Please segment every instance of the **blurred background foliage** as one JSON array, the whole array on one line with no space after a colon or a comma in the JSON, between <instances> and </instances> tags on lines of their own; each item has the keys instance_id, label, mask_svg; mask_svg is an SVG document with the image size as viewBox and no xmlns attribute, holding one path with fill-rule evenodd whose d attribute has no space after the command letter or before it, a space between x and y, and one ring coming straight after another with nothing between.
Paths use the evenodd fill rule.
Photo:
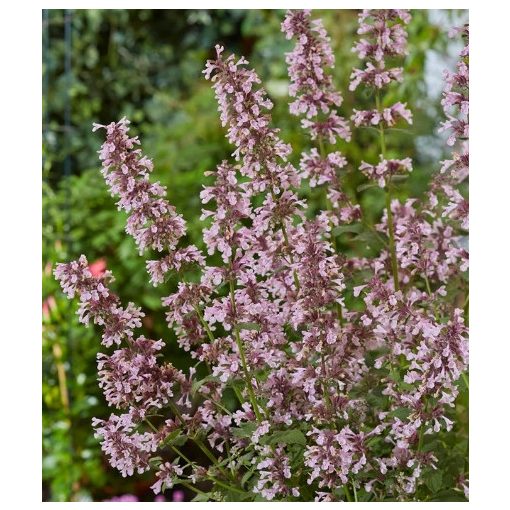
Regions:
<instances>
[{"instance_id":1,"label":"blurred background foliage","mask_svg":"<svg viewBox=\"0 0 510 510\"><path fill-rule=\"evenodd\" d=\"M117 277L114 287L124 303L132 301L142 306L146 314L142 333L153 338L163 338L168 344L166 355L178 366L186 369L191 359L177 348L172 332L166 328L160 297L168 294L176 283L171 281L166 288L154 289L148 282L144 259L138 255L133 239L124 234L125 214L118 212L100 174L97 152L102 142L101 135L91 132L92 122L108 123L126 116L132 121L132 131L141 137L144 152L155 160L154 179L167 186L169 199L187 219L189 240L202 247L199 192L207 179L202 175L232 153L219 122L213 91L200 74L216 43L224 45L227 51L245 55L258 72L274 104L273 123L282 130L282 138L293 145L293 164L309 142L295 118L288 115L287 76L284 54L292 48L279 29L285 12L278 10L44 10L43 15L43 259L43 500L62 501L102 500L131 493L141 500L154 500L147 478L124 479L108 466L92 433L91 417L105 417L110 413L97 386L95 358L99 347L97 331L80 326L75 315L76 304L65 300L51 274L56 262L75 258L84 252L100 271L105 265ZM436 135L441 116L440 100L442 69L453 67L460 45L446 37L447 29L466 19L463 11L422 11L414 11L409 30L409 54L405 63L405 82L390 89L385 101L406 100L415 117L410 129L393 131L387 136L391 156L413 157L415 170L407 181L399 186L400 197L420 195L443 154L445 142ZM348 92L349 71L359 64L351 50L357 25L356 12L351 10L318 11L330 35L336 59L333 79L345 98L340 112L348 118L353 109L373 108L374 99L359 92ZM362 159L373 163L378 157L376 140L371 130L354 130L352 143L339 142L337 148L345 154L350 164L346 180L348 193L360 195L359 187L367 181L356 169ZM467 395L458 407L458 428L444 448L459 448L459 458L465 459L467 444ZM360 196L364 211L374 220L381 215L384 197L378 188L368 188ZM302 190L310 202L310 213L322 206L310 190ZM369 253L378 248L369 244L363 247ZM342 249L348 252L352 247L348 240Z\"/></svg>"}]
</instances>

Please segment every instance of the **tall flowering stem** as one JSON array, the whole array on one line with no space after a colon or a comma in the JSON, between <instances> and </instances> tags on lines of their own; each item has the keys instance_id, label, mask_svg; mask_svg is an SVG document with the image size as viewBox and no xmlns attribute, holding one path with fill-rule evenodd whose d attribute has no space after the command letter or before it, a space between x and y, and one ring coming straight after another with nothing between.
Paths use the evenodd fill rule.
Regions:
<instances>
[{"instance_id":1,"label":"tall flowering stem","mask_svg":"<svg viewBox=\"0 0 510 510\"><path fill-rule=\"evenodd\" d=\"M261 82L254 71L245 67L249 63L243 58L236 60L234 54L224 59L222 47L216 45L216 59L208 61L204 72L206 79L211 79L219 105L222 125L228 127L227 137L236 147L233 157L242 161L240 172L250 180L244 190L247 205L255 194L268 190L272 199L269 208L259 208L254 213L254 224L264 220L266 235L275 236L267 222L267 215L281 230L283 244L290 260L290 266L294 266L294 258L288 236L286 224L289 220L279 212L287 210L292 214L292 205L285 202L289 200L294 201L290 188L299 184L299 179L293 167L285 161L291 149L278 138L278 130L270 127L270 115L264 112L272 108L272 102L267 98L263 88L254 88ZM252 383L252 376L247 364L245 351L237 324L233 323L233 329L250 400L258 421L262 419ZM233 315L237 317L237 309L235 299L235 282L232 276L229 280L231 308ZM301 289L296 269L292 267L292 274L296 292ZM234 254L229 264L233 266L236 247L228 252Z\"/></svg>"},{"instance_id":2,"label":"tall flowering stem","mask_svg":"<svg viewBox=\"0 0 510 510\"><path fill-rule=\"evenodd\" d=\"M260 83L260 79L254 71L245 67L249 63L243 56L236 61L235 55L223 58L224 47L216 45L216 59L208 60L204 72L205 77L212 81L221 114L220 118L223 126L228 127L227 138L237 148L232 155L241 162L240 173L252 180L247 188L250 197L267 190L271 193L272 203L268 204L272 221L277 225L282 234L285 250L293 263L292 247L289 243L286 223L289 222L289 214L281 215L279 209L288 207L282 199L295 201L291 188L299 186L300 179L292 165L286 161L292 149L278 137L278 130L270 126L271 116L267 113L273 106L262 87L255 88ZM293 269L294 281L299 291L299 281ZM266 214L265 207L258 212Z\"/></svg>"},{"instance_id":3,"label":"tall flowering stem","mask_svg":"<svg viewBox=\"0 0 510 510\"><path fill-rule=\"evenodd\" d=\"M294 100L288 105L291 115L302 116L301 125L317 146L302 154L300 164L301 178L308 179L311 187L323 185L327 196L328 215L333 227L342 222L349 223L362 217L360 207L353 205L342 189L339 174L348 162L340 151L328 151L324 143L335 144L341 139L350 142L351 134L349 122L336 112L343 102L342 94L334 88L331 71L335 64L335 59L327 32L324 27L321 19L311 19L311 10L288 10L281 27L287 38L295 40L295 45L292 51L286 54L286 59L290 81L289 94ZM336 252L336 236L332 235L332 242Z\"/></svg>"},{"instance_id":4,"label":"tall flowering stem","mask_svg":"<svg viewBox=\"0 0 510 510\"><path fill-rule=\"evenodd\" d=\"M400 288L398 274L398 265L396 253L393 214L391 208L392 195L391 176L386 179L386 207L388 227L389 243L389 248L391 259L391 263L394 286L397 291ZM381 122L379 126L381 156L383 161L386 159L386 147L384 126ZM376 95L376 107L377 111L381 111L380 93L377 90Z\"/></svg>"},{"instance_id":5,"label":"tall flowering stem","mask_svg":"<svg viewBox=\"0 0 510 510\"><path fill-rule=\"evenodd\" d=\"M441 123L440 132L448 133L447 145L452 148L451 158L441 162L442 164L439 175L435 181L433 188L441 193L445 198L446 203L442 210L442 217L451 219L460 226L463 230L467 231L469 227L469 204L467 199L460 194L458 186L469 177L469 45L468 41L469 35L469 25L464 26L450 31L450 37L456 37L461 36L465 44L460 53L455 72L444 71L445 86L441 103L447 120Z\"/></svg>"},{"instance_id":6,"label":"tall flowering stem","mask_svg":"<svg viewBox=\"0 0 510 510\"><path fill-rule=\"evenodd\" d=\"M250 373L246 360L246 355L244 349L243 343L240 337L238 326L235 324L234 329L235 340L238 349L249 395L249 399L252 405L254 412L259 423L262 422L262 416L252 383L252 376ZM235 293L235 286L233 280L229 282L231 305L235 315L236 314Z\"/></svg>"},{"instance_id":7,"label":"tall flowering stem","mask_svg":"<svg viewBox=\"0 0 510 510\"><path fill-rule=\"evenodd\" d=\"M375 110L363 111L355 111L352 118L356 126L377 126L379 131L380 154L381 162L375 167L363 162L360 169L366 173L369 178L376 178L381 186L386 188L386 207L390 256L395 291L400 289L395 242L393 216L391 208L392 198L392 188L391 177L397 171L406 171L411 169L398 160L386 160L385 127L393 125L400 117L412 124L412 116L405 104L397 103L390 107L383 109L381 99L381 89L393 81L402 81L403 68L387 68L385 60L388 57L402 56L406 54L407 34L403 25L408 24L411 18L408 10L364 10L359 16L359 23L358 34L366 36L358 41L353 48L357 55L366 62L366 67L362 69L354 69L351 76L350 90L355 90L361 83L375 92Z\"/></svg>"},{"instance_id":8,"label":"tall flowering stem","mask_svg":"<svg viewBox=\"0 0 510 510\"><path fill-rule=\"evenodd\" d=\"M204 266L204 257L195 246L191 245L177 250L177 245L186 232L186 225L183 218L165 198L166 189L158 182L153 183L148 179L153 169L153 161L141 152L139 137L129 137L129 120L123 118L119 122L106 125L94 123L93 131L104 129L106 133L106 139L99 152L102 163L102 173L112 196L118 198L117 203L119 210L123 210L129 214L125 231L133 237L141 255L151 249L160 252L165 250L170 253L162 259L147 262L147 269L155 286L163 282L166 274L171 271L180 271L184 266L195 265Z\"/></svg>"}]
</instances>

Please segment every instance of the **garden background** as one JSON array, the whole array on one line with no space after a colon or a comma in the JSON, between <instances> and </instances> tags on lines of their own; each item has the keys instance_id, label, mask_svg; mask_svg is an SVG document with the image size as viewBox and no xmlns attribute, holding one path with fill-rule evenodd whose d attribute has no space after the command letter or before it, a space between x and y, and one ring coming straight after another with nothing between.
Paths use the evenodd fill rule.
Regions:
<instances>
[{"instance_id":1,"label":"garden background","mask_svg":"<svg viewBox=\"0 0 510 510\"><path fill-rule=\"evenodd\" d=\"M221 128L213 93L201 72L217 41L238 55L245 55L258 72L274 104L273 123L282 130L282 138L294 146L294 162L308 142L295 119L288 115L287 74L284 56L291 46L279 29L284 10L44 10L43 15L43 262L43 384L43 501L99 501L130 494L141 500L154 501L149 481L141 477L123 479L106 461L92 432L91 419L110 415L96 381L96 356L99 346L98 333L77 323L76 304L66 300L51 275L56 262L73 259L85 252L95 271L112 270L117 280L113 286L124 302L133 301L142 306L145 314L142 333L151 338L164 338L168 345L165 354L179 368L189 367L190 357L178 348L170 330L166 326L160 299L175 282L154 289L148 282L144 259L138 256L134 241L124 233L125 214L118 212L100 174L97 152L103 139L92 131L92 122L108 123L127 115L143 143L145 153L155 160L154 178L168 187L168 199L187 220L189 241L202 248L199 192L207 181L204 175L232 152ZM445 152L445 142L436 132L443 115L440 105L443 68L453 69L461 43L447 39L448 29L467 20L467 11L412 11L404 82L390 89L395 101L405 97L414 115L414 124L407 130L392 130L391 143L399 157L413 157L415 171L397 189L401 197L420 195ZM373 99L348 91L349 74L357 59L351 51L357 25L356 10L319 11L329 33L336 58L334 82L345 98L340 112L348 118L353 108L364 109ZM336 144L350 162L348 184L350 194L363 193L361 205L372 220L380 215L385 201L382 189L366 187L366 179L356 169L356 162L377 159L376 137L368 130L355 130L352 142ZM459 399L456 435L452 433L452 447L458 449L457 462L467 462L467 396L464 391ZM317 194L306 190L311 210L322 207ZM353 231L340 248L348 253L357 233ZM189 498L182 490L167 494L167 499ZM367 237L366 252L375 248Z\"/></svg>"}]
</instances>

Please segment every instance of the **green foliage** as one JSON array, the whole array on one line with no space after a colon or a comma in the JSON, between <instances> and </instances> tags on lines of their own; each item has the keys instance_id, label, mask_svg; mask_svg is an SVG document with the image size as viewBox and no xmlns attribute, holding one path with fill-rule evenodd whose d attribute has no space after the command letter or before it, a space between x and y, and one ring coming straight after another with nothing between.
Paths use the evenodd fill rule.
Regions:
<instances>
[{"instance_id":1,"label":"green foliage","mask_svg":"<svg viewBox=\"0 0 510 510\"><path fill-rule=\"evenodd\" d=\"M306 443L306 439L302 431L298 429L289 429L282 431L277 431L268 436L264 436L263 440L261 441L263 444L276 445L280 444L287 445L300 445L304 446Z\"/></svg>"}]
</instances>

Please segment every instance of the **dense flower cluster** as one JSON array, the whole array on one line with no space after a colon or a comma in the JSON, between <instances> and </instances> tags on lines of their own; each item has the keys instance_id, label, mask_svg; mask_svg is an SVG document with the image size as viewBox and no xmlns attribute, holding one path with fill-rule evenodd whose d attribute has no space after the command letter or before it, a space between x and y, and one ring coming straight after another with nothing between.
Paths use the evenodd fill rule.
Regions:
<instances>
[{"instance_id":1,"label":"dense flower cluster","mask_svg":"<svg viewBox=\"0 0 510 510\"><path fill-rule=\"evenodd\" d=\"M103 167L102 173L109 188L111 195L119 197L117 204L119 208L129 213L126 229L127 233L133 236L141 254L150 249L160 251L167 250L172 253L160 261L149 261L147 265L154 285L162 283L166 272L179 269L185 264L194 263L203 263L203 258L195 246L189 246L181 250L175 250L179 241L185 234L185 222L182 217L168 201L162 198L167 190L158 182L150 183L149 176L153 169L153 162L141 153L138 137L128 137L129 121L124 117L117 123L113 122L108 125L94 124L93 130L106 129L107 136L99 152Z\"/></svg>"},{"instance_id":2,"label":"dense flower cluster","mask_svg":"<svg viewBox=\"0 0 510 510\"><path fill-rule=\"evenodd\" d=\"M119 470L123 477L132 476L135 471L140 474L150 469L150 459L157 448L158 442L154 433L148 432L139 433L135 431L136 425L131 414L124 414L119 416L112 414L108 420L93 419L93 424L96 430L96 436L102 439L101 443L103 451L109 456L111 465Z\"/></svg>"},{"instance_id":3,"label":"dense flower cluster","mask_svg":"<svg viewBox=\"0 0 510 510\"><path fill-rule=\"evenodd\" d=\"M71 298L78 294L80 298L80 307L78 311L80 322L87 324L92 320L94 324L102 325L103 329L102 344L108 347L115 343L119 345L123 339L132 339L134 329L141 326L141 319L144 315L140 308L131 303L125 308L121 306L118 297L111 293L108 288L108 283L114 279L109 271L96 278L91 274L86 257L82 255L79 259L68 264L58 264L54 273L56 278L60 281L63 291Z\"/></svg>"},{"instance_id":4,"label":"dense flower cluster","mask_svg":"<svg viewBox=\"0 0 510 510\"><path fill-rule=\"evenodd\" d=\"M109 404L128 412L120 415L112 414L108 420L93 420L97 435L102 438L102 448L109 457L111 465L116 468L125 476L144 472L150 468L149 461L159 442L159 438L151 432L140 433L135 430L144 419L149 410L163 407L173 395L173 388L177 385L185 386L185 376L169 363L158 365L156 356L165 344L161 341L154 341L141 336L135 339L133 330L141 326L142 312L131 303L122 309L119 298L106 286L114 280L109 272L101 276L93 277L86 258L82 255L79 260L66 264L59 264L55 270L55 277L59 280L64 291L71 297L78 293L81 303L78 313L81 321L87 323L91 320L103 328L102 343L107 347L125 342L127 346L117 350L112 355L98 354L99 383Z\"/></svg>"},{"instance_id":5,"label":"dense flower cluster","mask_svg":"<svg viewBox=\"0 0 510 510\"><path fill-rule=\"evenodd\" d=\"M312 141L318 142L318 147L312 148L309 153L304 152L300 161L301 177L309 180L309 185L313 187L327 183L327 196L332 210L326 213L332 226L337 226L344 221L352 221L360 218L360 208L352 203L345 193L341 191L339 174L341 169L348 163L340 151L327 153L323 143L335 144L339 138L350 142L351 134L348 122L336 112L343 102L342 95L334 89L332 77L328 71L334 67L335 60L330 43L330 39L320 19L312 20L310 10L296 11L289 10L281 27L287 38L297 40L293 51L287 54L288 73L291 83L289 87L289 95L296 98L289 106L290 113L294 115L305 115L301 122L303 129L308 130Z\"/></svg>"},{"instance_id":6,"label":"dense flower cluster","mask_svg":"<svg viewBox=\"0 0 510 510\"><path fill-rule=\"evenodd\" d=\"M375 126L380 160L375 164L359 161L359 171L385 189L386 208L370 232L381 240L382 249L373 257L349 256L337 249L335 228L367 226L359 207L343 188L346 159L339 150L327 152L323 143L350 140L349 125L336 112L342 101L329 72L335 60L321 20L312 20L310 11L289 11L281 26L287 37L296 39L295 49L287 55L292 114L304 116L301 123L317 146L301 153L299 171L288 160L292 149L271 125L272 104L246 59L223 55L224 49L217 45L215 58L207 62L204 74L211 81L236 164L224 160L208 175L215 180L201 191L207 257L194 246L180 246L185 234L185 221L165 199L163 187L149 180L153 162L141 153L138 139L129 137L127 119L104 126L107 138L100 152L105 178L120 207L129 213L127 228L142 253L148 250L165 251L160 259L146 262L152 284L160 285L171 271L178 271L180 279L171 294L163 298L168 324L195 364L186 374L163 360L165 343L134 335L144 314L130 302L125 309L109 287L114 279L108 270L93 274L85 257L56 267L55 275L68 297L80 296L79 320L103 327L103 344L116 350L98 355L99 382L108 403L118 411L105 420L94 419L94 426L112 466L125 476L155 470L155 494L181 484L207 500L351 500L362 494L365 500L390 498L404 500L425 484L441 462L431 438L454 428L451 414L468 361L467 327L461 300L465 299L467 252L462 243L467 225L467 199L460 185L467 175L467 49L463 50L456 74L447 74L443 105L450 116L445 125L466 152L456 153L438 171L424 200L410 199L402 202L391 195L396 178L413 170L410 157L388 159L384 132L402 119L411 125L413 117L404 102L385 107L381 89L391 81L403 79L403 68L386 68L386 59L405 56L410 12L403 10L365 10L359 16L361 38L353 49L367 64L351 75L351 91L361 84L372 88L377 101L374 109L352 112L355 127ZM299 189L302 180L324 188L329 210L310 214ZM188 281L182 269L190 266L200 276ZM199 458L189 453L191 442L200 450ZM458 487L467 488L462 471Z\"/></svg>"},{"instance_id":7,"label":"dense flower cluster","mask_svg":"<svg viewBox=\"0 0 510 510\"><path fill-rule=\"evenodd\" d=\"M410 124L412 124L412 113L407 109L405 104L398 102L388 108L384 108L382 111L376 110L371 110L359 111L355 109L352 119L356 127L365 126L374 126L383 123L385 127L393 127L400 118L405 120Z\"/></svg>"},{"instance_id":8,"label":"dense flower cluster","mask_svg":"<svg viewBox=\"0 0 510 510\"><path fill-rule=\"evenodd\" d=\"M461 223L461 228L468 230L468 202L455 188L468 177L469 171L469 49L468 41L469 33L469 26L467 25L458 30L452 30L450 35L455 36L459 34L464 38L466 44L460 53L460 57L456 67L456 72L452 73L445 71L445 85L441 103L448 120L442 124L440 131L449 132L447 144L452 147L451 159L443 161L440 171L441 175L434 183L431 195L432 206L442 206L442 216ZM434 195L434 191L443 196L443 200Z\"/></svg>"},{"instance_id":9,"label":"dense flower cluster","mask_svg":"<svg viewBox=\"0 0 510 510\"><path fill-rule=\"evenodd\" d=\"M295 115L305 114L307 119L303 121L303 126L310 129L313 139L320 135L334 144L337 137L350 141L350 130L346 121L336 113L335 109L342 104L342 95L333 88L331 75L326 70L334 67L335 59L330 45L329 38L320 19L310 20L311 13L308 9L301 11L288 11L285 19L282 24L282 30L288 39L295 38L297 43L293 51L287 54L286 59L291 85L289 89L289 96L297 98L290 105L290 112ZM329 115L324 120L319 119L319 113Z\"/></svg>"},{"instance_id":10,"label":"dense flower cluster","mask_svg":"<svg viewBox=\"0 0 510 510\"><path fill-rule=\"evenodd\" d=\"M386 127L391 127L400 119L404 119L407 123L412 124L412 113L400 101L384 109L380 99L381 89L394 81L403 81L403 68L386 68L386 58L406 55L407 47L407 33L403 25L409 23L411 18L407 10L389 10L364 10L359 16L359 23L358 34L366 36L358 41L352 49L360 59L366 60L366 67L362 69L354 69L351 76L350 90L355 90L361 84L375 91L376 103L376 109L363 111L354 110L352 119L357 127L376 125L382 130ZM398 169L411 171L411 164L406 159L404 163L397 160L385 161L385 154L381 154L381 162L376 166L367 165L364 161L360 168L368 177L378 181L381 187L387 185L391 176ZM386 149L381 147L382 153Z\"/></svg>"},{"instance_id":11,"label":"dense flower cluster","mask_svg":"<svg viewBox=\"0 0 510 510\"><path fill-rule=\"evenodd\" d=\"M260 84L260 79L254 71L245 67L249 63L244 57L236 61L235 56L231 55L224 60L223 55L224 48L216 45L216 59L208 61L204 72L206 79L212 80L219 108L222 125L228 127L228 139L237 148L233 154L236 160L242 158L240 173L252 179L251 185L253 190L262 191L269 189L276 193L291 186L300 184L294 170L290 164L285 163L292 148L278 137L278 130L270 127L270 117L266 111L271 109L273 105L262 87L254 88Z\"/></svg>"},{"instance_id":12,"label":"dense flower cluster","mask_svg":"<svg viewBox=\"0 0 510 510\"><path fill-rule=\"evenodd\" d=\"M412 162L410 158L406 158L402 160L393 159L391 160L383 159L376 165L369 164L363 161L358 169L369 178L377 181L380 187L384 188L388 179L397 174L404 174L412 171Z\"/></svg>"},{"instance_id":13,"label":"dense flower cluster","mask_svg":"<svg viewBox=\"0 0 510 510\"><path fill-rule=\"evenodd\" d=\"M385 58L406 55L407 33L402 23L407 25L411 19L409 11L396 9L372 10L365 9L359 16L359 23L358 34L367 36L367 39L361 38L353 48L359 58L367 60L366 69L354 69L351 78L350 90L355 90L360 83L365 83L380 88L394 80L401 81L403 72L402 68L386 68Z\"/></svg>"}]
</instances>

